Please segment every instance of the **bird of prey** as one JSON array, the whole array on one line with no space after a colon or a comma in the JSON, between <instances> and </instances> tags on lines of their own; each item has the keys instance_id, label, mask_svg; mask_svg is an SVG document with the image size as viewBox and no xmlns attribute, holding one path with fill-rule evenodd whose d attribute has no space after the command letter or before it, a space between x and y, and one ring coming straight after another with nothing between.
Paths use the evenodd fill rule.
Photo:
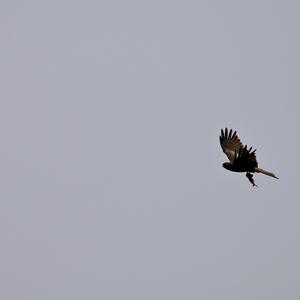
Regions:
<instances>
[{"instance_id":1,"label":"bird of prey","mask_svg":"<svg viewBox=\"0 0 300 300\"><path fill-rule=\"evenodd\" d=\"M251 146L248 150L247 145L243 146L236 132L231 129L229 131L226 127L225 130L221 129L220 142L223 151L230 161L223 163L223 167L228 170L235 172L246 172L246 176L249 180L253 186L257 186L254 181L252 173L261 173L278 179L279 178L272 173L263 169L259 168L258 165L255 153L257 149L253 150Z\"/></svg>"}]
</instances>

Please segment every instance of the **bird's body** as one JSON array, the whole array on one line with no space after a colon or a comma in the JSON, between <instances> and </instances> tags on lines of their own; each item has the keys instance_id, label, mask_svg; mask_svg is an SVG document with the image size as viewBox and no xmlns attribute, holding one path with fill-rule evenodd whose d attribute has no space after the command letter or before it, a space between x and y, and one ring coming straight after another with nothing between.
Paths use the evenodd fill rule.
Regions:
<instances>
[{"instance_id":1,"label":"bird's body","mask_svg":"<svg viewBox=\"0 0 300 300\"><path fill-rule=\"evenodd\" d=\"M245 166L236 166L233 164L229 162L225 162L224 164L223 162L223 167L228 170L235 172L245 172L249 171L247 167ZM254 173L254 170L253 171Z\"/></svg>"},{"instance_id":2,"label":"bird's body","mask_svg":"<svg viewBox=\"0 0 300 300\"><path fill-rule=\"evenodd\" d=\"M274 174L258 167L255 153L257 149L253 150L251 146L248 150L247 145L243 146L238 137L236 131L233 132L231 128L229 132L226 127L225 130L221 129L220 142L222 148L224 153L225 153L229 160L229 162L223 163L223 167L228 170L235 172L246 172L247 177L253 186L256 186L253 179L253 173L258 172L256 173L261 173L279 179Z\"/></svg>"}]
</instances>

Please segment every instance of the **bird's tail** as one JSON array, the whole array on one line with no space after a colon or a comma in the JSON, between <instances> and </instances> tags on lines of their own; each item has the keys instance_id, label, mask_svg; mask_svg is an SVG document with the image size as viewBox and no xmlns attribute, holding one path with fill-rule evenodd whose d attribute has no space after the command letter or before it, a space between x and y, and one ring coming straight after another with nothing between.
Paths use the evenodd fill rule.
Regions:
<instances>
[{"instance_id":1,"label":"bird's tail","mask_svg":"<svg viewBox=\"0 0 300 300\"><path fill-rule=\"evenodd\" d=\"M255 168L255 172L260 173L262 173L266 175L270 176L274 178L279 179L279 178L272 173L263 169L259 168Z\"/></svg>"}]
</instances>

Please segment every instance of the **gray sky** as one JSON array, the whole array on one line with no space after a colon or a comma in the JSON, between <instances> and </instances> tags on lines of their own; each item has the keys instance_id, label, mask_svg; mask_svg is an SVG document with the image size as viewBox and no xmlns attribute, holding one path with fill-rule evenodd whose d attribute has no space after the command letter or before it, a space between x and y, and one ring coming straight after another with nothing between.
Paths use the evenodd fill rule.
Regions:
<instances>
[{"instance_id":1,"label":"gray sky","mask_svg":"<svg viewBox=\"0 0 300 300\"><path fill-rule=\"evenodd\" d=\"M59 299L148 300L158 299L298 300L300 295L299 140L299 71L300 67L299 12L300 4L295 1L34 1L2 1L0 9L1 64L0 153L1 200L0 205L0 298L8 300L22 299L35 300ZM259 174L255 176L259 188L252 188L245 175L229 172L221 167L226 158L220 147L218 137L221 127L236 128L243 143L256 147L259 164L279 176L278 180Z\"/></svg>"}]
</instances>

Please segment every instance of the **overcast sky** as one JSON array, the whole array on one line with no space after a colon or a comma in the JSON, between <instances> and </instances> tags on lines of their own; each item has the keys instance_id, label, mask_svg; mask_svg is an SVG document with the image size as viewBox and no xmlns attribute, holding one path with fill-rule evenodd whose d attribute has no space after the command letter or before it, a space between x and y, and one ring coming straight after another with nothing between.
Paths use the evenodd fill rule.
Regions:
<instances>
[{"instance_id":1,"label":"overcast sky","mask_svg":"<svg viewBox=\"0 0 300 300\"><path fill-rule=\"evenodd\" d=\"M4 1L0 5L1 68L0 111L0 238L0 298L7 300L84 300L180 300L184 299L227 300L298 300L300 296L299 139L300 60L299 15L299 1L156 1L49 1ZM259 188L253 188L244 174L228 172L221 165L227 159L219 145L219 130L225 127L236 129L243 143L257 148L258 165L278 175L279 180L259 174L254 177Z\"/></svg>"}]
</instances>

